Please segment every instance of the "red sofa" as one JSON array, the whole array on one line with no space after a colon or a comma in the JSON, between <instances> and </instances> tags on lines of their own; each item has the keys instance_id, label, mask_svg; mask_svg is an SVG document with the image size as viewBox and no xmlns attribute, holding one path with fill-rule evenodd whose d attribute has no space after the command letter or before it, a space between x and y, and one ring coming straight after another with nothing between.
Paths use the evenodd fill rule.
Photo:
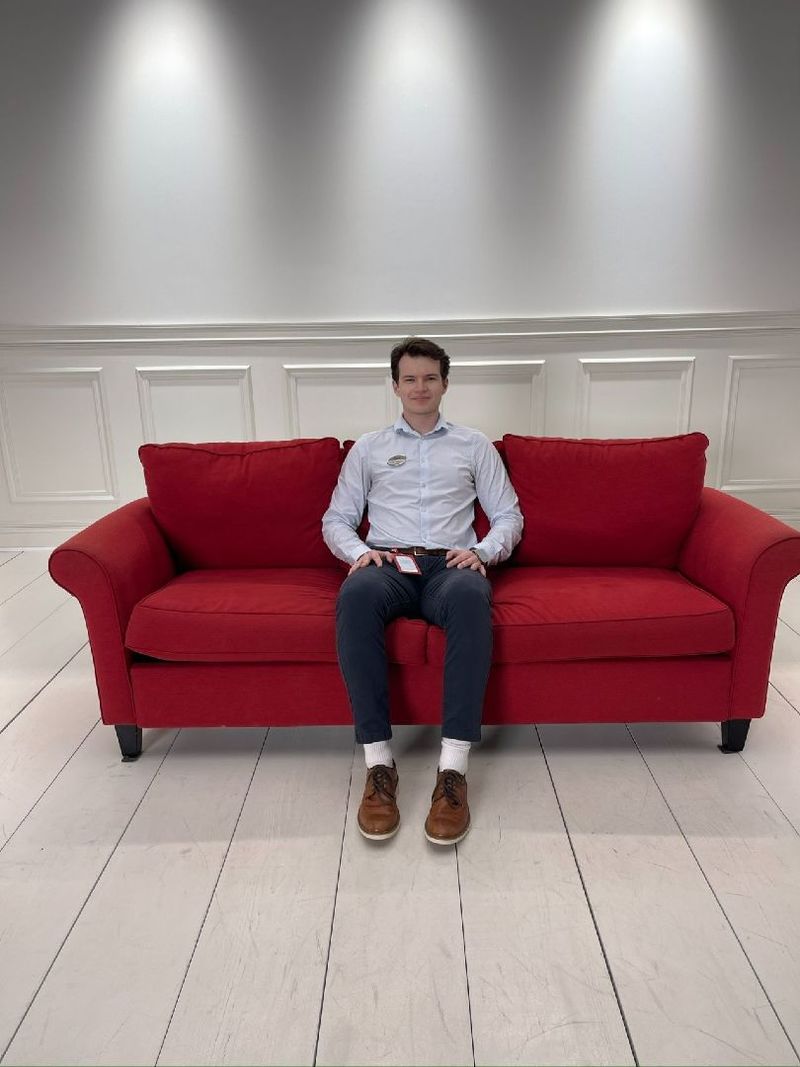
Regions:
<instances>
[{"instance_id":1,"label":"red sofa","mask_svg":"<svg viewBox=\"0 0 800 1067\"><path fill-rule=\"evenodd\" d=\"M526 518L523 536L510 561L490 571L494 597L494 653L484 712L484 723L671 721L719 721L724 752L742 750L750 720L764 713L771 653L782 590L800 570L800 533L737 498L703 486L707 438L695 433L647 440L597 441L507 436L499 444ZM149 495L117 509L60 545L49 558L52 579L79 598L87 624L104 723L115 725L124 759L141 753L143 727L346 724L352 721L335 654L334 607L347 567L332 557L321 538L321 523L346 450L335 438L280 442L144 445L140 450ZM393 723L438 723L445 643L444 632L420 619L397 619L386 629ZM486 530L486 519L476 506L476 528Z\"/></svg>"}]
</instances>

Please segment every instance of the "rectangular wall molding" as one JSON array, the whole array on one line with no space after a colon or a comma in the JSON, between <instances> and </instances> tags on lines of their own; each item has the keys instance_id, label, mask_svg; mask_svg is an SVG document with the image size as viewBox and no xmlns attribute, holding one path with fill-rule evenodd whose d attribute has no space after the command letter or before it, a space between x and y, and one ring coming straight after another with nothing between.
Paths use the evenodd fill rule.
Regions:
<instances>
[{"instance_id":1,"label":"rectangular wall molding","mask_svg":"<svg viewBox=\"0 0 800 1067\"><path fill-rule=\"evenodd\" d=\"M170 432L170 423L186 424L182 414L190 400L190 392L199 387L208 393L210 405L218 405L222 399L222 389L231 386L236 394L229 415L235 435L242 440L253 440L255 436L255 415L249 366L224 365L220 366L176 366L136 367L136 373L144 443L175 439L176 435ZM170 402L162 405L162 423L158 419L154 405L154 396L159 394Z\"/></svg>"},{"instance_id":2,"label":"rectangular wall molding","mask_svg":"<svg viewBox=\"0 0 800 1067\"><path fill-rule=\"evenodd\" d=\"M390 379L389 353L399 338L414 334L435 338L451 356L450 384L442 408L447 419L476 427L495 440L504 432L551 437L649 437L700 430L709 436L707 482L800 527L800 432L795 412L800 408L800 312L773 313L750 312L688 315L398 322L50 326L0 328L0 548L51 547L124 502L143 496L146 489L136 450L145 441L273 440L325 436L347 439L392 423L401 410Z\"/></svg>"},{"instance_id":3,"label":"rectangular wall molding","mask_svg":"<svg viewBox=\"0 0 800 1067\"><path fill-rule=\"evenodd\" d=\"M695 359L689 355L668 358L652 357L588 358L579 360L579 377L576 416L576 437L608 437L603 428L618 421L617 407L641 409L653 426L658 425L665 435L686 433L689 429ZM611 383L611 388L600 389L601 385Z\"/></svg>"},{"instance_id":4,"label":"rectangular wall molding","mask_svg":"<svg viewBox=\"0 0 800 1067\"><path fill-rule=\"evenodd\" d=\"M330 406L347 404L352 411L351 417L371 400L376 401L366 409L372 418L387 424L397 419L399 407L393 392L390 373L386 362L283 364L286 382L290 437L314 436L310 427L324 425ZM356 436L357 432L354 428L345 436ZM331 436L341 436L341 432L337 434L331 429ZM355 417L351 426L357 426Z\"/></svg>"},{"instance_id":5,"label":"rectangular wall molding","mask_svg":"<svg viewBox=\"0 0 800 1067\"><path fill-rule=\"evenodd\" d=\"M723 490L738 493L797 492L800 488L800 357L748 356L730 356L723 411L718 481Z\"/></svg>"},{"instance_id":6,"label":"rectangular wall molding","mask_svg":"<svg viewBox=\"0 0 800 1067\"><path fill-rule=\"evenodd\" d=\"M0 445L9 499L14 504L116 501L117 495L106 406L102 386L102 367L45 367L26 370L7 370L0 365ZM46 412L46 420L41 427L37 425L37 413L42 407Z\"/></svg>"}]
</instances>

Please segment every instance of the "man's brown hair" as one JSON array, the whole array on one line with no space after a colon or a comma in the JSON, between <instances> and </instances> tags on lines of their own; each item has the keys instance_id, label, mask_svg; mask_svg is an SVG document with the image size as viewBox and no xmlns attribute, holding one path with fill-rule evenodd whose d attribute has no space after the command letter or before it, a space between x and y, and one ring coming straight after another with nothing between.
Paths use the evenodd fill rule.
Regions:
<instances>
[{"instance_id":1,"label":"man's brown hair","mask_svg":"<svg viewBox=\"0 0 800 1067\"><path fill-rule=\"evenodd\" d=\"M428 358L439 362L442 380L446 381L449 373L450 359L445 350L431 340L419 337L408 337L393 348L391 354L391 375L396 384L399 380L399 361L405 355Z\"/></svg>"}]
</instances>

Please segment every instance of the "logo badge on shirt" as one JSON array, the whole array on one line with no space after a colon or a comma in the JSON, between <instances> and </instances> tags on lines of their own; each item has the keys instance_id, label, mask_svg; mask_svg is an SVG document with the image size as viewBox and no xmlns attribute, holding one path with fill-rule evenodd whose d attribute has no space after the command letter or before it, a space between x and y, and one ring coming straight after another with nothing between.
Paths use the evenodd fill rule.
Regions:
<instances>
[{"instance_id":1,"label":"logo badge on shirt","mask_svg":"<svg viewBox=\"0 0 800 1067\"><path fill-rule=\"evenodd\" d=\"M402 454L398 454L390 457L387 461L387 465L393 467L397 467L401 466L405 464L407 460L406 456Z\"/></svg>"}]
</instances>

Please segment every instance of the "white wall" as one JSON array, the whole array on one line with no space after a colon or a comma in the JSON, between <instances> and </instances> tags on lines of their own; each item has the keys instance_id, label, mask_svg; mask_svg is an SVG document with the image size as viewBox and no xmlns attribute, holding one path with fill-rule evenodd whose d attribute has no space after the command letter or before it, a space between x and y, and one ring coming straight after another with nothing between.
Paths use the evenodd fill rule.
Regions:
<instances>
[{"instance_id":1,"label":"white wall","mask_svg":"<svg viewBox=\"0 0 800 1067\"><path fill-rule=\"evenodd\" d=\"M0 17L0 325L413 320L797 309L800 286L800 62L800 4L793 0L287 0L3 0Z\"/></svg>"},{"instance_id":2,"label":"white wall","mask_svg":"<svg viewBox=\"0 0 800 1067\"><path fill-rule=\"evenodd\" d=\"M799 0L185 0L2 0L0 24L0 547L49 545L145 490L135 451L143 440L277 439L300 434L353 436L392 417L385 362L396 338L412 331L438 336L456 362L446 413L496 436L504 431L562 436L652 436L698 428L710 436L708 482L800 525L800 52Z\"/></svg>"},{"instance_id":3,"label":"white wall","mask_svg":"<svg viewBox=\"0 0 800 1067\"><path fill-rule=\"evenodd\" d=\"M439 339L454 359L444 413L454 421L476 426L495 439L504 432L567 437L647 437L701 430L709 436L707 481L800 527L800 316L761 313L591 320L424 323L314 327L161 327L28 329L0 342L0 547L52 546L116 506L146 492L136 451L141 441L278 439L332 435L344 440L394 420L397 408L389 385L388 352L397 337L418 327Z\"/></svg>"}]
</instances>

